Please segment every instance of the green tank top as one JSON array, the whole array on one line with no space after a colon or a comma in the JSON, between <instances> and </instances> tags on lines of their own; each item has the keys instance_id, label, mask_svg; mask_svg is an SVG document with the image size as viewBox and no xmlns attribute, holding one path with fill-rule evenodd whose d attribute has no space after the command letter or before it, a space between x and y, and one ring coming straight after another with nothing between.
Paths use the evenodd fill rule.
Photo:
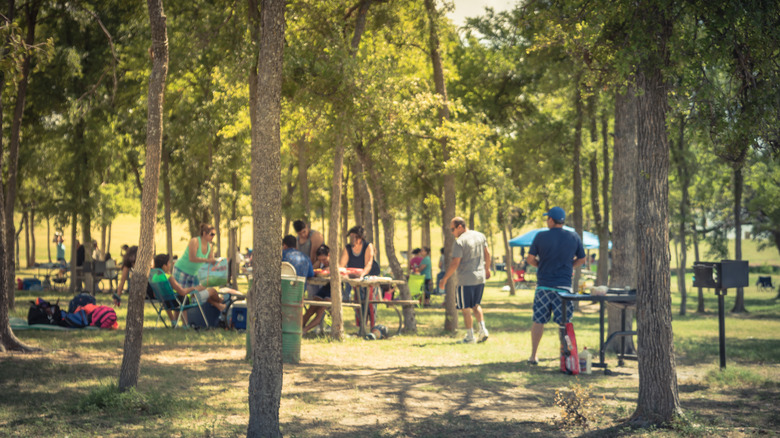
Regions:
<instances>
[{"instance_id":1,"label":"green tank top","mask_svg":"<svg viewBox=\"0 0 780 438\"><path fill-rule=\"evenodd\" d=\"M200 267L203 263L194 263L189 260L189 244L183 254L177 261L174 267L185 273L191 275L196 275ZM206 254L202 254L202 244L201 237L198 237L198 244L196 258L206 259L211 250L211 244L208 245Z\"/></svg>"}]
</instances>

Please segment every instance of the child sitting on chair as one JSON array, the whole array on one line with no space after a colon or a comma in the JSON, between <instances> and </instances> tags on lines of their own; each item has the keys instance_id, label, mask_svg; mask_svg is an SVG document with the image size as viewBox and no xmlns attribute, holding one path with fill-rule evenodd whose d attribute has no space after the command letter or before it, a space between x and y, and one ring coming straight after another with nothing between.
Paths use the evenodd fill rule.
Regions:
<instances>
[{"instance_id":1,"label":"child sitting on chair","mask_svg":"<svg viewBox=\"0 0 780 438\"><path fill-rule=\"evenodd\" d=\"M241 295L239 292L229 288L221 288L220 292L225 293L226 297L224 301L219 295L218 291L214 288L206 288L199 285L186 288L182 287L171 274L173 264L168 254L159 254L154 257L154 267L164 271L171 286L176 293L183 298L194 292L197 294L198 298L201 303L207 302L220 311L224 312L227 300L229 300L231 295ZM163 304L172 322L178 318L178 312L170 312L169 307L177 307L179 303L167 302Z\"/></svg>"},{"instance_id":2,"label":"child sitting on chair","mask_svg":"<svg viewBox=\"0 0 780 438\"><path fill-rule=\"evenodd\" d=\"M306 333L318 325L324 316L325 307L319 306L310 306L307 310L302 319L303 323L303 333ZM318 269L325 269L329 267L329 247L323 244L316 251L317 260L314 265ZM319 289L313 298L315 301L331 301L331 291L330 284L326 284ZM308 320L315 315L317 316L311 322L307 324Z\"/></svg>"}]
</instances>

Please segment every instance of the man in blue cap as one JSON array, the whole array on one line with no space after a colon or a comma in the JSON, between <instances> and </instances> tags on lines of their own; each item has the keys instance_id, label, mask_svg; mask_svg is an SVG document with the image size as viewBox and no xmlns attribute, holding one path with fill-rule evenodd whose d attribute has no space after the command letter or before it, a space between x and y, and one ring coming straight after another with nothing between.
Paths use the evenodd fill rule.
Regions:
<instances>
[{"instance_id":1,"label":"man in blue cap","mask_svg":"<svg viewBox=\"0 0 780 438\"><path fill-rule=\"evenodd\" d=\"M573 269L584 264L586 257L580 237L575 233L563 229L565 218L565 211L560 207L555 206L545 213L548 228L547 232L541 232L536 235L531 245L526 259L529 264L538 268L537 275L537 286L533 306L533 323L531 331L532 341L532 353L527 363L534 365L538 364L537 350L544 331L544 324L550 320L551 314L560 326L563 322L563 307L559 292L571 292ZM568 320L572 319L573 303L569 302L566 311Z\"/></svg>"}]
</instances>

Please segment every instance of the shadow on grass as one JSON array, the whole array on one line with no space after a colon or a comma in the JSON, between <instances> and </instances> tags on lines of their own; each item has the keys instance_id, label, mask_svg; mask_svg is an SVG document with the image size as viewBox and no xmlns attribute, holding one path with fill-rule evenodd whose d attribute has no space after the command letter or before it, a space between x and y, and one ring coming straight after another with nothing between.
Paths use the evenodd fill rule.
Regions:
<instances>
[{"instance_id":1,"label":"shadow on grass","mask_svg":"<svg viewBox=\"0 0 780 438\"><path fill-rule=\"evenodd\" d=\"M780 339L730 339L726 337L726 350L727 362L748 363L780 363ZM700 363L717 363L719 359L719 339L716 332L711 337L701 338L689 338L677 340L675 344L675 350L680 364L689 365Z\"/></svg>"}]
</instances>

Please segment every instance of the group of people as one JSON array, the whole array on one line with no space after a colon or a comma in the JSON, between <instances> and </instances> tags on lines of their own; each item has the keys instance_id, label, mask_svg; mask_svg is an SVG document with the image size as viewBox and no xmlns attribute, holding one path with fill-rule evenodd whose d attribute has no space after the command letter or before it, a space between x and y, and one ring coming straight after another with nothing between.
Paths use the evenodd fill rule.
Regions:
<instances>
[{"instance_id":1,"label":"group of people","mask_svg":"<svg viewBox=\"0 0 780 438\"><path fill-rule=\"evenodd\" d=\"M295 269L298 276L309 278L314 277L314 269L330 269L330 248L325 244L321 233L310 228L309 224L301 220L296 220L293 224L297 237L290 235L285 236L282 241L282 261L291 263ZM371 275L379 275L380 271L379 265L375 259L375 248L366 238L364 227L356 226L348 231L349 242L341 252L339 260L339 267L360 270L352 275L360 278ZM319 325L324 316L325 308L320 306L311 306L303 316L303 332L307 333ZM317 301L331 301L331 291L330 284L308 287L308 298ZM342 299L346 302L349 298L351 289L347 284L342 292Z\"/></svg>"}]
</instances>

